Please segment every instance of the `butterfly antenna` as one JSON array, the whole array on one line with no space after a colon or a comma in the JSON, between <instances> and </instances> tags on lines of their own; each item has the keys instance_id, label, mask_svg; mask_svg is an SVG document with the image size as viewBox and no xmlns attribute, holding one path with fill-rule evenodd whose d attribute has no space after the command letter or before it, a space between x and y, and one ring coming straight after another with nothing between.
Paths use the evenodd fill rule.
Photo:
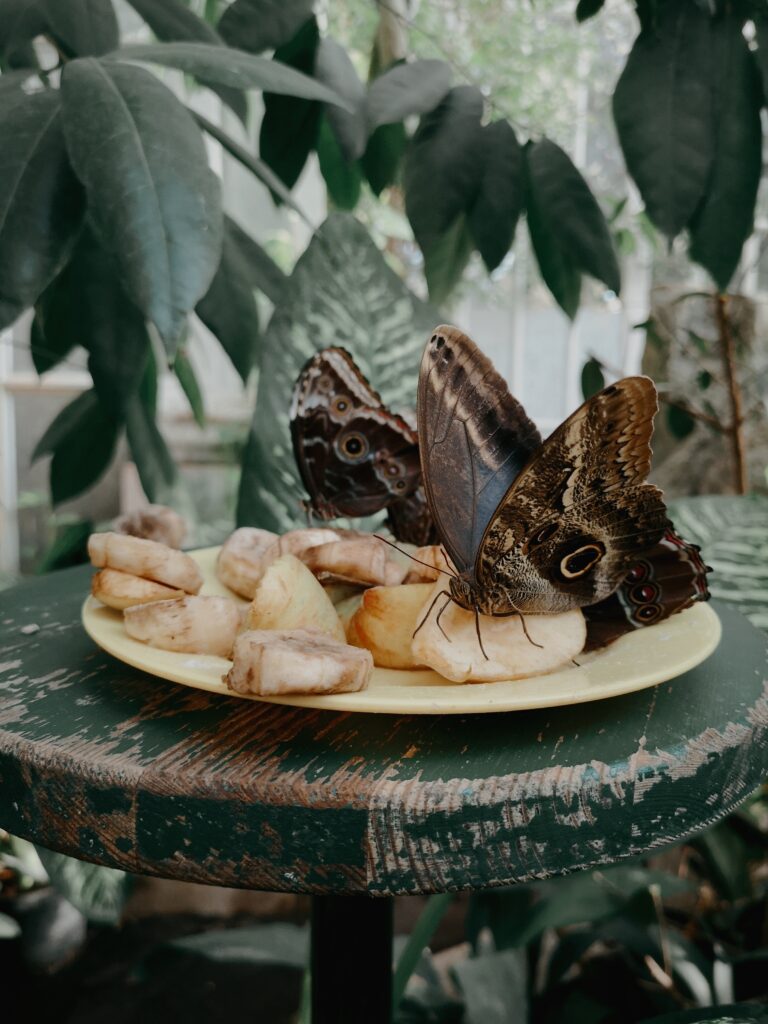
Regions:
<instances>
[{"instance_id":1,"label":"butterfly antenna","mask_svg":"<svg viewBox=\"0 0 768 1024\"><path fill-rule=\"evenodd\" d=\"M480 628L480 617L477 605L474 606L476 632L480 649L486 661L490 660L483 645Z\"/></svg>"},{"instance_id":2,"label":"butterfly antenna","mask_svg":"<svg viewBox=\"0 0 768 1024\"><path fill-rule=\"evenodd\" d=\"M436 625L442 634L448 642L452 642L451 638L447 634L440 624L440 618L453 599L451 595L447 594L447 599L438 612L436 618Z\"/></svg>"},{"instance_id":3,"label":"butterfly antenna","mask_svg":"<svg viewBox=\"0 0 768 1024\"><path fill-rule=\"evenodd\" d=\"M448 576L451 578L457 578L457 575L446 571L421 560L400 548L398 545L375 533L373 536L398 551L399 553L421 565Z\"/></svg>"}]
</instances>

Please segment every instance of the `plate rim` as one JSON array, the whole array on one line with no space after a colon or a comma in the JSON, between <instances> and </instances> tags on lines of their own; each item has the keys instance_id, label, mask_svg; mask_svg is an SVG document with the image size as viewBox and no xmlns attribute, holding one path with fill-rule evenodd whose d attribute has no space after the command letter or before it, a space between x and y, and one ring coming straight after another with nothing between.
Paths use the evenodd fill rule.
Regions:
<instances>
[{"instance_id":1,"label":"plate rim","mask_svg":"<svg viewBox=\"0 0 768 1024\"><path fill-rule=\"evenodd\" d=\"M707 640L694 653L670 666L670 671L650 672L647 678L617 679L615 684L593 694L585 684L582 691L567 695L559 691L546 695L546 682L554 677L578 672L586 666L565 667L525 679L478 683L458 683L446 679L445 684L448 693L473 693L477 701L455 703L451 698L440 700L417 698L414 704L406 698L396 707L378 707L369 696L376 691L368 689L353 693L321 695L267 696L234 693L221 682L213 684L184 677L183 665L172 671L151 664L151 653L143 658L142 653L159 651L163 655L180 659L199 658L209 662L212 671L224 673L231 664L230 660L210 655L196 655L153 648L129 637L123 629L120 645L113 644L109 633L105 636L95 613L105 611L113 622L120 613L103 605L88 593L81 609L81 622L87 634L99 648L119 661L156 678L219 696L330 711L376 714L462 714L501 713L569 706L619 696L649 688L684 674L706 660L719 645L723 633L720 618L709 603L699 602L660 623L624 635L610 645L611 649L625 640L655 629L668 627L671 620L692 613L705 619L701 626L708 625ZM544 685L534 704L529 696L517 701L506 691L501 700L493 700L492 691L499 687L512 687L532 679L539 679ZM220 548L213 546L187 552L198 561L202 555L209 561ZM403 670L374 668L374 672L381 672L414 675L432 671L427 669ZM604 653L604 649L590 654L589 665ZM443 687L435 687L436 693Z\"/></svg>"}]
</instances>

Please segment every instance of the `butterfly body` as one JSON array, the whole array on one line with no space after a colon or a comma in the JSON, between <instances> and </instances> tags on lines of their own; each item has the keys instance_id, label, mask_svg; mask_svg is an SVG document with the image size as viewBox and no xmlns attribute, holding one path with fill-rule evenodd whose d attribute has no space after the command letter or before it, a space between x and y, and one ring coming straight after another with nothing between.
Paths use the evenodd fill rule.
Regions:
<instances>
[{"instance_id":1,"label":"butterfly body","mask_svg":"<svg viewBox=\"0 0 768 1024\"><path fill-rule=\"evenodd\" d=\"M452 598L463 607L492 615L557 613L599 602L614 592L640 553L660 541L668 523L660 491L644 482L650 466L650 439L657 402L652 381L641 377L627 378L601 391L570 416L545 442L491 364L468 337L453 327L437 327L426 347L420 371L417 418L424 485L438 532L458 573L451 587Z\"/></svg>"}]
</instances>

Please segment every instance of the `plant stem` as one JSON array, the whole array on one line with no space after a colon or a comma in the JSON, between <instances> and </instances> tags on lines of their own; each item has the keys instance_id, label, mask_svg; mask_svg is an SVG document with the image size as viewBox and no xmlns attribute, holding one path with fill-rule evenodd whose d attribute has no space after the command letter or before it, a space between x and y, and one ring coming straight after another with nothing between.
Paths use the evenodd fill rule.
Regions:
<instances>
[{"instance_id":1,"label":"plant stem","mask_svg":"<svg viewBox=\"0 0 768 1024\"><path fill-rule=\"evenodd\" d=\"M737 494L746 494L748 490L748 479L743 427L744 421L741 390L736 374L735 346L728 314L728 296L719 292L715 297L715 308L720 346L726 382L731 408L731 418L727 433L731 441L734 470L734 481Z\"/></svg>"},{"instance_id":2,"label":"plant stem","mask_svg":"<svg viewBox=\"0 0 768 1024\"><path fill-rule=\"evenodd\" d=\"M707 424L720 433L725 434L730 434L730 427L721 423L717 418L691 406L685 401L680 401L674 400L662 393L659 393L659 401L664 403L669 406L680 409L695 419Z\"/></svg>"}]
</instances>

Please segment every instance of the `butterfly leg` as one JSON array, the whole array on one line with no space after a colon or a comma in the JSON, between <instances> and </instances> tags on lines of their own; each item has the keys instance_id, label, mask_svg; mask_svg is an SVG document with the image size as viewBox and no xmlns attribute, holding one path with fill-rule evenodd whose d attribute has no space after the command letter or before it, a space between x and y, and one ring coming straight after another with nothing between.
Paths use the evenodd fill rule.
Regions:
<instances>
[{"instance_id":1,"label":"butterfly leg","mask_svg":"<svg viewBox=\"0 0 768 1024\"><path fill-rule=\"evenodd\" d=\"M435 605L444 591L440 591L433 599L426 613L412 634L412 640L417 635L428 619Z\"/></svg>"},{"instance_id":2,"label":"butterfly leg","mask_svg":"<svg viewBox=\"0 0 768 1024\"><path fill-rule=\"evenodd\" d=\"M436 625L442 634L448 642L452 642L450 638L440 624L440 618L453 599L449 593L447 599L438 612L436 618Z\"/></svg>"},{"instance_id":3,"label":"butterfly leg","mask_svg":"<svg viewBox=\"0 0 768 1024\"><path fill-rule=\"evenodd\" d=\"M479 610L477 606L474 607L476 631L480 649L486 661L490 660L483 646L480 628L480 621Z\"/></svg>"},{"instance_id":4,"label":"butterfly leg","mask_svg":"<svg viewBox=\"0 0 768 1024\"><path fill-rule=\"evenodd\" d=\"M532 645L537 647L543 650L543 645L533 640L528 631L526 621L524 616L522 612L518 611L517 613L520 618L522 627L524 634L528 640Z\"/></svg>"}]
</instances>

